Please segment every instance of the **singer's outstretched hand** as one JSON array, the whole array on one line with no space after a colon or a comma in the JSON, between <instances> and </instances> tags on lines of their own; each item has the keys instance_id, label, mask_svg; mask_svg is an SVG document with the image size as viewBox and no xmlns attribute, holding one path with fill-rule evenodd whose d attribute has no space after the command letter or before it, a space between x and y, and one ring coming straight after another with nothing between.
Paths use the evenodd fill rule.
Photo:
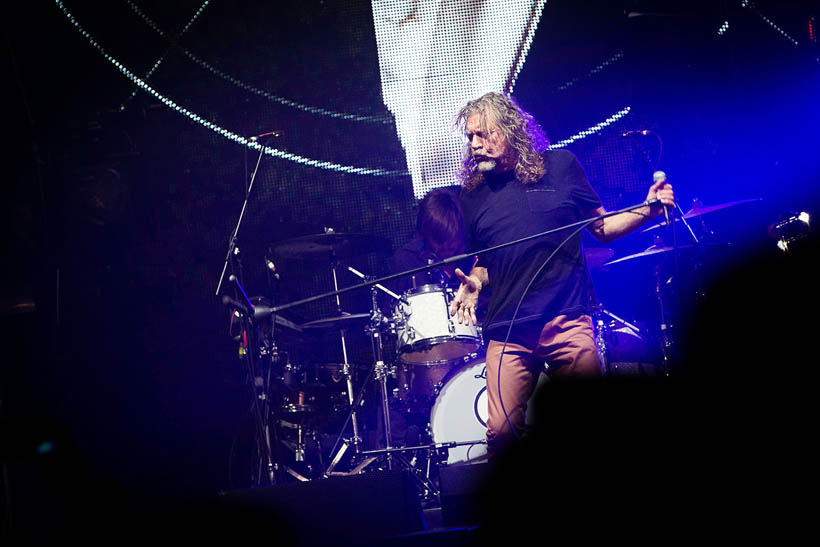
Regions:
<instances>
[{"instance_id":1,"label":"singer's outstretched hand","mask_svg":"<svg viewBox=\"0 0 820 547\"><path fill-rule=\"evenodd\" d=\"M476 275L466 275L459 267L453 271L461 283L450 306L450 316L457 315L459 324L468 324L477 325L477 320L475 310L478 299L478 295L482 287L482 283Z\"/></svg>"}]
</instances>

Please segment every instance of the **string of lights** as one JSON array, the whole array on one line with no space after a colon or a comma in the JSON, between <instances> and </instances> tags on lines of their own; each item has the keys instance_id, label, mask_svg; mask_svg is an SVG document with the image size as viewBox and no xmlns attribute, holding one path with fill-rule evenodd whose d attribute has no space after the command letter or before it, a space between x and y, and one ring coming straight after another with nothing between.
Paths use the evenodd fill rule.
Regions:
<instances>
[{"instance_id":1,"label":"string of lights","mask_svg":"<svg viewBox=\"0 0 820 547\"><path fill-rule=\"evenodd\" d=\"M160 93L109 54L105 50L90 33L85 30L61 0L54 0L57 6L75 29L109 62L121 73L133 82L139 88L150 94L169 108L210 130L230 140L254 150L259 151L263 146L254 140L241 136L210 121L182 106ZM303 165L321 169L351 174L377 176L410 176L407 171L360 167L339 164L334 162L317 160L271 147L264 147L265 154ZM553 144L550 148L560 148L578 140L597 133L629 113L631 107L626 107L603 121L566 139Z\"/></svg>"},{"instance_id":2,"label":"string of lights","mask_svg":"<svg viewBox=\"0 0 820 547\"><path fill-rule=\"evenodd\" d=\"M760 12L756 7L752 1L748 0L742 0L741 6L746 8L752 11L765 22L785 38L791 42L796 46L799 45L798 41L791 36L778 26L770 19Z\"/></svg>"},{"instance_id":3,"label":"string of lights","mask_svg":"<svg viewBox=\"0 0 820 547\"><path fill-rule=\"evenodd\" d=\"M722 36L723 35L728 31L729 27L729 23L728 21L724 21L722 25L718 28L717 34Z\"/></svg>"},{"instance_id":4,"label":"string of lights","mask_svg":"<svg viewBox=\"0 0 820 547\"><path fill-rule=\"evenodd\" d=\"M573 79L556 88L556 91L565 91L583 79L588 78L600 72L608 66L620 60L624 57L623 51L619 51L592 69L582 77L576 78Z\"/></svg>"},{"instance_id":5,"label":"string of lights","mask_svg":"<svg viewBox=\"0 0 820 547\"><path fill-rule=\"evenodd\" d=\"M605 120L566 139L562 140L550 145L550 149L562 148L573 142L598 133L606 127L626 116L632 108L628 106L617 112Z\"/></svg>"},{"instance_id":6,"label":"string of lights","mask_svg":"<svg viewBox=\"0 0 820 547\"><path fill-rule=\"evenodd\" d=\"M141 89L152 95L168 107L181 114L228 139L258 151L262 147L258 143L219 126L201 117L195 113L183 107L161 94L106 52L104 48L85 30L68 10L61 0L55 0L56 4L70 22L77 30L103 57ZM352 174L382 176L405 176L409 174L405 171L388 170L377 168L367 168L344 165L332 162L316 160L270 147L264 147L264 153L276 157L304 165L323 169Z\"/></svg>"},{"instance_id":7,"label":"string of lights","mask_svg":"<svg viewBox=\"0 0 820 547\"><path fill-rule=\"evenodd\" d=\"M547 0L540 0L533 8L534 16L530 22L530 31L526 32L524 41L521 48L508 84L508 93L512 93L514 87L518 76L522 68L532 42L534 34L534 29L537 29L544 8Z\"/></svg>"},{"instance_id":8,"label":"string of lights","mask_svg":"<svg viewBox=\"0 0 820 547\"><path fill-rule=\"evenodd\" d=\"M338 112L323 108L311 106L278 96L257 88L215 67L206 61L200 58L178 44L175 44L181 53L197 65L218 77L244 90L264 98L270 101L312 114L320 115L340 119L377 123L388 125L393 123L392 117L386 115L378 116L359 115L348 113ZM165 39L169 39L168 34L154 21L149 17L131 0L127 0L128 5L149 27ZM203 5L199 12L206 6Z\"/></svg>"},{"instance_id":9,"label":"string of lights","mask_svg":"<svg viewBox=\"0 0 820 547\"><path fill-rule=\"evenodd\" d=\"M175 36L174 41L178 41L190 28L194 22L201 14L210 2L210 0L205 0L205 1L179 33ZM128 6L139 15L151 23L153 28L159 32L162 37L167 38L166 33L160 29L151 21L145 16L141 9L132 2L128 0ZM149 79L164 60L165 58L165 54L163 54L146 73L143 77L146 81ZM131 94L128 100L136 96L136 88ZM120 106L121 110L125 108L125 104L124 103Z\"/></svg>"}]
</instances>

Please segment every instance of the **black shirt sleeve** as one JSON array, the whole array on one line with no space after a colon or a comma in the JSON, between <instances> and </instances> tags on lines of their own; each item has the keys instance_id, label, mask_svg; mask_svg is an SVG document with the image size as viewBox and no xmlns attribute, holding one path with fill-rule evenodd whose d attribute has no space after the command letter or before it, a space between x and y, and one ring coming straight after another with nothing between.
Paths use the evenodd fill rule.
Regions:
<instances>
[{"instance_id":1,"label":"black shirt sleeve","mask_svg":"<svg viewBox=\"0 0 820 547\"><path fill-rule=\"evenodd\" d=\"M553 156L556 162L563 163L564 169L558 169L566 174L566 182L571 186L571 196L578 209L578 214L579 218L586 217L590 211L596 209L602 205L599 197L589 182L582 165L574 154L567 150L560 149L553 152Z\"/></svg>"}]
</instances>

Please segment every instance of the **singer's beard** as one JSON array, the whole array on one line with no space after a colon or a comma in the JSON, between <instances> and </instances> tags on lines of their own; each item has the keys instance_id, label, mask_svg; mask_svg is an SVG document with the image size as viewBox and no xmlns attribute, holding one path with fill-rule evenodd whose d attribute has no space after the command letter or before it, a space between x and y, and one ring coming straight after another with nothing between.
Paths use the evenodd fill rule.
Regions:
<instances>
[{"instance_id":1,"label":"singer's beard","mask_svg":"<svg viewBox=\"0 0 820 547\"><path fill-rule=\"evenodd\" d=\"M484 159L477 162L477 170L484 173L492 171L496 168L498 162L494 159Z\"/></svg>"}]
</instances>

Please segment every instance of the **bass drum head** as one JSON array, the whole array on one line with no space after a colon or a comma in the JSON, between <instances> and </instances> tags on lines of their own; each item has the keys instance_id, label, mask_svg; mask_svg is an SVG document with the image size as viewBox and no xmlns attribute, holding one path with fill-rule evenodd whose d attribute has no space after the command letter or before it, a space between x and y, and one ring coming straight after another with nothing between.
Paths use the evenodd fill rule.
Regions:
<instances>
[{"instance_id":1,"label":"bass drum head","mask_svg":"<svg viewBox=\"0 0 820 547\"><path fill-rule=\"evenodd\" d=\"M486 359L481 357L467 363L451 372L444 380L431 411L430 423L433 443L470 443L449 448L447 464L466 464L482 462L487 460L486 433L488 413ZM528 425L532 424L534 413L535 392L529 400L525 419ZM541 373L536 386L536 391L549 380L546 373Z\"/></svg>"},{"instance_id":2,"label":"bass drum head","mask_svg":"<svg viewBox=\"0 0 820 547\"><path fill-rule=\"evenodd\" d=\"M474 444L453 447L449 448L447 464L466 463L473 463L486 460L487 450L484 443L486 438L486 423L488 412L486 388L486 370L484 358L464 364L447 378L434 403L431 412L431 427L433 443L464 442L474 441Z\"/></svg>"}]
</instances>

